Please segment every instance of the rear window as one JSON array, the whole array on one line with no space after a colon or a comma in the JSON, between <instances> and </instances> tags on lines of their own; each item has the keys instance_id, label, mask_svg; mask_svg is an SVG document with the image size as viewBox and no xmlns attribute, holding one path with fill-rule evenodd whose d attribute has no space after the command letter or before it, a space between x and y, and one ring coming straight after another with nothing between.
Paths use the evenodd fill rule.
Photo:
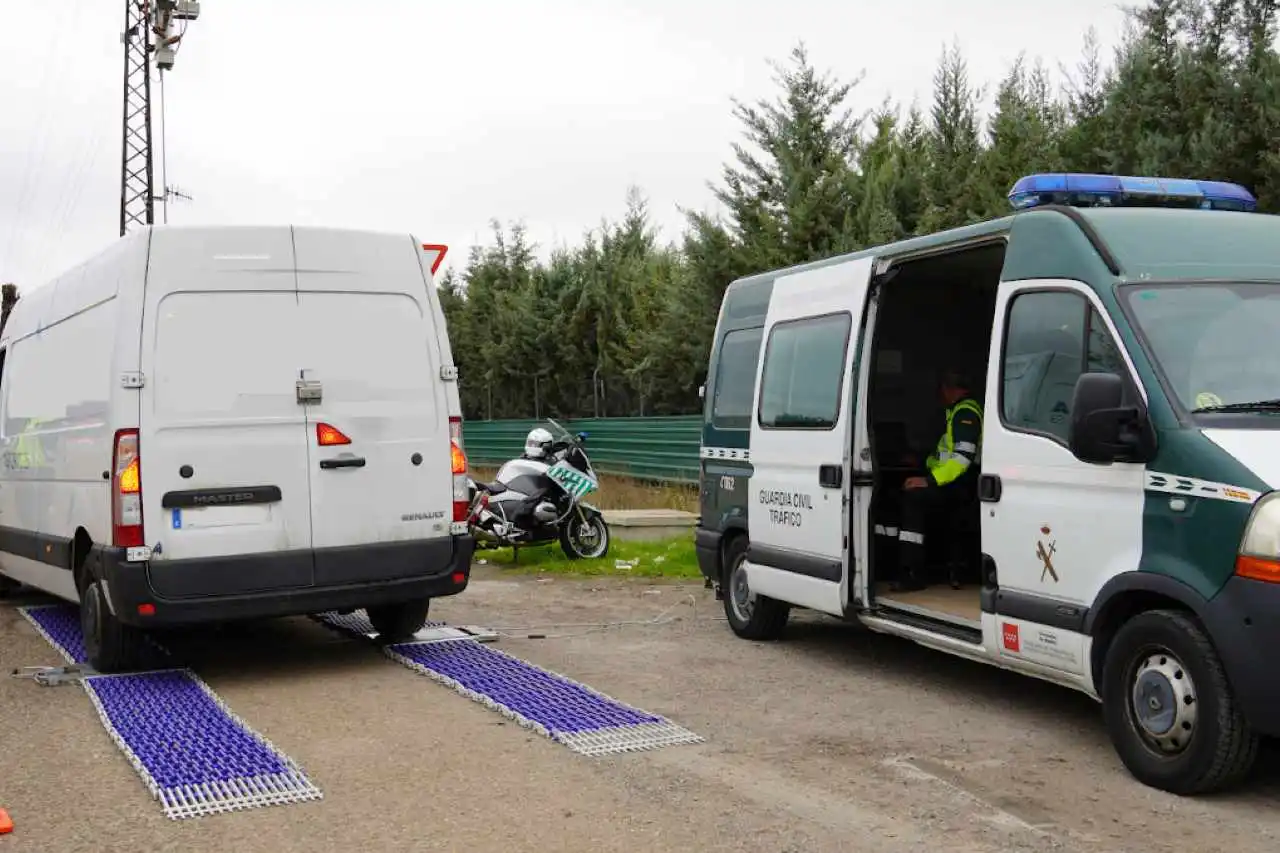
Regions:
<instances>
[{"instance_id":1,"label":"rear window","mask_svg":"<svg viewBox=\"0 0 1280 853\"><path fill-rule=\"evenodd\" d=\"M721 429L740 429L745 430L750 428L758 359L762 338L762 328L731 331L726 334L721 344L716 372L713 402L713 425Z\"/></svg>"}]
</instances>

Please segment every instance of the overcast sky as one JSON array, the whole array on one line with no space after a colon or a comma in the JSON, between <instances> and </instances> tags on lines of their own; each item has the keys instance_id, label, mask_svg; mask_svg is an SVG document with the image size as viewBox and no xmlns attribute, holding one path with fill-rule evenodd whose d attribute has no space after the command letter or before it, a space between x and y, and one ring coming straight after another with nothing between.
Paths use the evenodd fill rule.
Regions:
<instances>
[{"instance_id":1,"label":"overcast sky","mask_svg":"<svg viewBox=\"0 0 1280 853\"><path fill-rule=\"evenodd\" d=\"M1108 58L1123 19L1116 0L879 0L472 0L445 4L418 0L204 0L165 82L168 181L194 198L169 205L168 222L325 224L412 232L424 241L450 244L450 261L461 264L470 244L487 240L489 219L522 220L541 247L576 242L583 231L621 213L629 183L642 187L664 237L675 238L683 221L676 205L704 209L712 203L708 187L739 135L729 99L771 95L769 58L782 59L803 39L815 64L847 78L866 72L853 106L869 110L885 98L926 103L942 45L955 41L967 55L975 82L994 84L1020 52L1041 56L1051 68L1077 63L1086 28L1095 26ZM30 289L117 239L119 212L123 1L119 0L0 0L0 278Z\"/></svg>"}]
</instances>

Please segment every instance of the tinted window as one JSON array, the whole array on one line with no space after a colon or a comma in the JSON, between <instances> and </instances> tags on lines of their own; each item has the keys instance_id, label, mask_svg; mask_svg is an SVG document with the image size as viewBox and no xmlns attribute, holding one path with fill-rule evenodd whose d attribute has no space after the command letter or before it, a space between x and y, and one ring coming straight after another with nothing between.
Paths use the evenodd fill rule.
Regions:
<instances>
[{"instance_id":1,"label":"tinted window","mask_svg":"<svg viewBox=\"0 0 1280 853\"><path fill-rule=\"evenodd\" d=\"M1178 399L1186 409L1280 398L1280 351L1274 343L1280 336L1280 285L1265 283L1198 283L1186 285L1130 286L1123 289L1130 310L1152 356Z\"/></svg>"},{"instance_id":2,"label":"tinted window","mask_svg":"<svg viewBox=\"0 0 1280 853\"><path fill-rule=\"evenodd\" d=\"M831 429L838 420L841 388L851 321L850 314L842 313L775 324L770 332L762 374L760 422L764 428L798 428Z\"/></svg>"},{"instance_id":3,"label":"tinted window","mask_svg":"<svg viewBox=\"0 0 1280 853\"><path fill-rule=\"evenodd\" d=\"M749 429L762 331L760 328L730 331L722 341L717 365L712 410L712 422L717 428L730 429Z\"/></svg>"},{"instance_id":4,"label":"tinted window","mask_svg":"<svg viewBox=\"0 0 1280 853\"><path fill-rule=\"evenodd\" d=\"M1070 421L1070 407L1077 379L1084 372L1108 372L1127 375L1119 350L1100 316L1081 294L1067 292L1041 292L1017 295L1011 303L1007 324L1002 371L1002 419L1009 427L1048 434L1066 442Z\"/></svg>"}]
</instances>

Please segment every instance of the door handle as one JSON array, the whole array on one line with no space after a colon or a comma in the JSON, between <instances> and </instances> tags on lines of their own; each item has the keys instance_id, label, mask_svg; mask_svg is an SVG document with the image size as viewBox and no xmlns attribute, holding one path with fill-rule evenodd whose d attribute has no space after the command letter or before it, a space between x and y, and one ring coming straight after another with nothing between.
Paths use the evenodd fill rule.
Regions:
<instances>
[{"instance_id":1,"label":"door handle","mask_svg":"<svg viewBox=\"0 0 1280 853\"><path fill-rule=\"evenodd\" d=\"M1002 492L1002 482L999 476L994 474L982 474L979 479L978 492L979 500L985 502L999 502Z\"/></svg>"},{"instance_id":2,"label":"door handle","mask_svg":"<svg viewBox=\"0 0 1280 853\"><path fill-rule=\"evenodd\" d=\"M358 468L364 468L367 460L363 457L347 456L343 457L322 459L319 464L321 469Z\"/></svg>"},{"instance_id":3,"label":"door handle","mask_svg":"<svg viewBox=\"0 0 1280 853\"><path fill-rule=\"evenodd\" d=\"M820 487L825 488L837 489L842 487L843 481L843 465L824 464L819 467L819 483Z\"/></svg>"}]
</instances>

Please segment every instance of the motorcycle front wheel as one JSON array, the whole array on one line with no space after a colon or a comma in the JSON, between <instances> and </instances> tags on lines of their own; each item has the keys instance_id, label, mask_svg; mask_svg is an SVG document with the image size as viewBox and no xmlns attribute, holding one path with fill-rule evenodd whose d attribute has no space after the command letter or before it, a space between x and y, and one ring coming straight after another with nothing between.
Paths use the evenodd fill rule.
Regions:
<instances>
[{"instance_id":1,"label":"motorcycle front wheel","mask_svg":"<svg viewBox=\"0 0 1280 853\"><path fill-rule=\"evenodd\" d=\"M597 559L606 556L610 545L610 533L607 525L600 513L592 512L573 513L565 522L560 533L561 548L569 559Z\"/></svg>"}]
</instances>

